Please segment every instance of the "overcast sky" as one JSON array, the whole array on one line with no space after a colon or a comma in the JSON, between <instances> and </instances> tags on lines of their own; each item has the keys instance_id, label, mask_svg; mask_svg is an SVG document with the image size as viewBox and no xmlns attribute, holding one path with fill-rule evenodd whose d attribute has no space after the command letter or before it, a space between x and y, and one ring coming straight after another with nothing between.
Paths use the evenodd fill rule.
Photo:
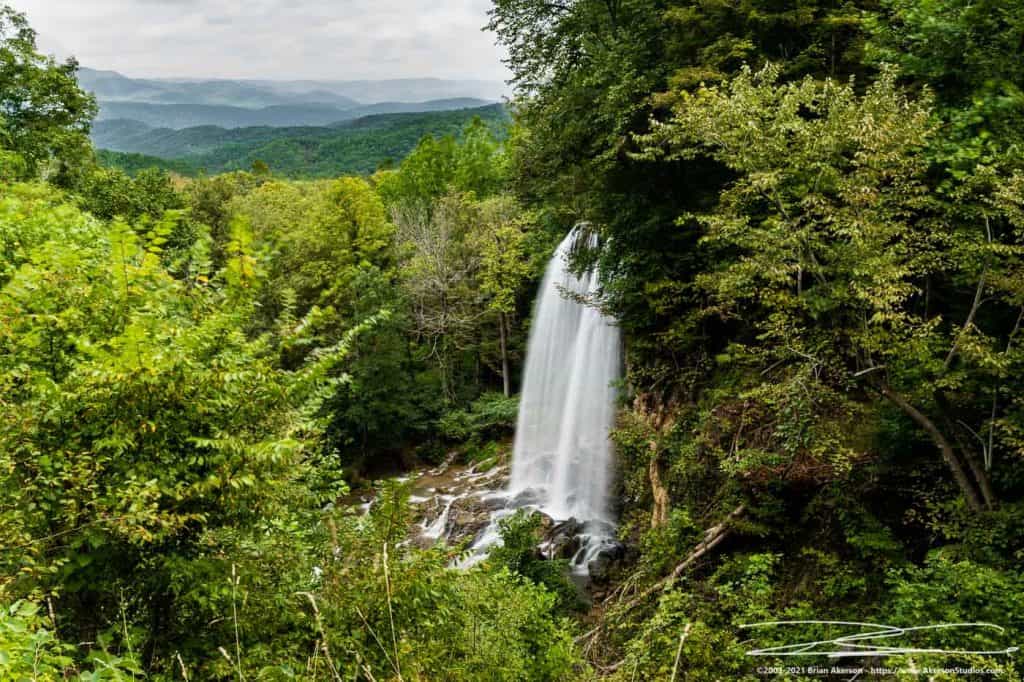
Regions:
<instances>
[{"instance_id":1,"label":"overcast sky","mask_svg":"<svg viewBox=\"0 0 1024 682\"><path fill-rule=\"evenodd\" d=\"M75 55L84 67L115 70L134 77L217 77L342 80L411 77L471 78L504 80L507 76L492 34L481 32L491 0L2 0L27 13L32 26L38 31L41 50L61 56Z\"/></svg>"}]
</instances>

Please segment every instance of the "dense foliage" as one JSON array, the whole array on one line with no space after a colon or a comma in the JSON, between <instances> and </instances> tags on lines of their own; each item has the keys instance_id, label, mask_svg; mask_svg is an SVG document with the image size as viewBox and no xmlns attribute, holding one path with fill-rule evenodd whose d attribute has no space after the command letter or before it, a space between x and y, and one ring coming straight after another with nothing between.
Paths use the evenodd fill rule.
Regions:
<instances>
[{"instance_id":1,"label":"dense foliage","mask_svg":"<svg viewBox=\"0 0 1024 682\"><path fill-rule=\"evenodd\" d=\"M286 183L243 174L203 181L180 195L161 175L120 176L97 168L80 189L88 214L66 193L38 183L5 183L0 203L3 268L0 278L0 385L2 389L0 521L1 670L40 680L78 669L90 679L125 679L144 670L158 678L217 679L258 674L267 679L405 675L474 680L484 671L503 670L495 679L560 679L576 662L570 634L552 593L497 565L461 573L449 571L450 550L412 551L404 540L408 528L403 491L395 489L365 518L333 503L347 491L339 465L374 453L395 451L437 433L439 375L412 328L399 273L404 258L381 198L366 180L351 177L315 183Z\"/></svg>"},{"instance_id":2,"label":"dense foliage","mask_svg":"<svg viewBox=\"0 0 1024 682\"><path fill-rule=\"evenodd\" d=\"M630 402L616 436L622 473L623 534L641 549L636 564L623 569L599 627L587 641L595 667L623 679L729 679L753 675L745 622L824 619L923 624L991 619L1009 629L996 650L1020 639L1020 624L1005 599L1020 599L1021 507L1019 382L1022 270L1019 47L1024 36L1019 11L1012 3L851 2L839 3L552 2L496 1L491 24L505 43L521 97L511 149L513 184L529 207L600 226L606 247L579 260L600 260L606 305L627 332ZM818 638L825 633L807 627L757 636L764 646ZM1016 676L1018 658L998 655L986 662ZM973 661L965 655L927 659L936 665ZM932 641L952 648L955 637Z\"/></svg>"},{"instance_id":3,"label":"dense foliage","mask_svg":"<svg viewBox=\"0 0 1024 682\"><path fill-rule=\"evenodd\" d=\"M339 679L366 680L758 679L749 649L836 637L826 619L912 626L985 621L1004 629L913 631L909 639L920 648L987 651L1019 645L1024 629L1024 344L1024 165L1021 161L1024 16L1012 3L909 0L785 3L496 0L490 15L518 87L514 125L503 135L504 110L377 117L295 138L266 131L208 129L180 132L205 153L155 168L149 156L91 154L85 141L95 106L74 82L75 67L39 56L24 17L6 8L0 14L0 674L5 679ZM534 291L554 244L578 221L589 221L600 246L574 254L578 267L599 263L603 287L597 303L617 318L628 343L616 442L622 556L584 594L538 551L546 520L520 513L501 523L504 544L472 569L452 570L463 548L424 545L413 536L408 487L383 478L421 465L493 467L508 448ZM983 666L1019 680L1022 658L1010 653L893 654L889 667ZM804 621L785 631L745 627L776 620Z\"/></svg>"}]
</instances>

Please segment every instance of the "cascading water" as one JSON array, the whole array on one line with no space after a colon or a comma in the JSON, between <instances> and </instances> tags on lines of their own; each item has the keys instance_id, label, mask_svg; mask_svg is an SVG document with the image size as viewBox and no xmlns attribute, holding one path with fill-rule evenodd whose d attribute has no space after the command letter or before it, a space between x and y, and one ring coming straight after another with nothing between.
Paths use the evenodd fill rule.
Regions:
<instances>
[{"instance_id":1,"label":"cascading water","mask_svg":"<svg viewBox=\"0 0 1024 682\"><path fill-rule=\"evenodd\" d=\"M592 297L600 286L596 269L577 277L569 269L568 260L573 250L581 246L596 247L596 237L577 226L562 242L550 261L538 295L529 342L515 438L510 494L534 494L539 508L553 518L611 523L608 501L613 464L609 434L614 419L616 392L613 384L620 371L620 336L618 328L594 306L581 304L575 297Z\"/></svg>"},{"instance_id":2,"label":"cascading water","mask_svg":"<svg viewBox=\"0 0 1024 682\"><path fill-rule=\"evenodd\" d=\"M619 328L594 306L579 302L597 294L600 280L596 269L578 276L569 271L569 257L579 247L597 247L596 236L582 225L577 227L562 241L548 265L536 302L527 352L506 507L495 512L489 525L474 544L474 553L465 563L476 563L499 539L498 522L521 508L535 508L557 521L573 519L582 524L578 537L580 549L572 561L574 572L586 573L589 560L614 543L609 497L613 472L612 450L609 438L615 415L616 390L614 385L621 368Z\"/></svg>"}]
</instances>

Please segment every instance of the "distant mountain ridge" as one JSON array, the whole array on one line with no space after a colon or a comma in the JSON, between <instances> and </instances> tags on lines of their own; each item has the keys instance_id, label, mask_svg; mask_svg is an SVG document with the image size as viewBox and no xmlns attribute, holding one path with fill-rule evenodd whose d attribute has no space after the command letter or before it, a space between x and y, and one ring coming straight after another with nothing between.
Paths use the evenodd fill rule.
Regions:
<instances>
[{"instance_id":1,"label":"distant mountain ridge","mask_svg":"<svg viewBox=\"0 0 1024 682\"><path fill-rule=\"evenodd\" d=\"M185 174L212 173L249 169L256 159L267 163L275 174L293 177L330 177L345 173L368 173L389 162L397 162L406 156L425 135L458 135L475 118L482 119L500 138L505 136L510 117L505 105L496 104L483 107L443 111L371 115L325 127L252 127L228 129L214 126L202 126L183 129L153 128L132 120L111 120L96 122L93 134L100 158L106 165L120 167L130 172L154 166Z\"/></svg>"},{"instance_id":2,"label":"distant mountain ridge","mask_svg":"<svg viewBox=\"0 0 1024 682\"><path fill-rule=\"evenodd\" d=\"M184 174L248 169L257 160L268 163L274 172L295 177L325 177L343 173L365 173L404 157L424 135L458 135L473 118L480 118L504 137L510 116L501 102L506 86L498 82L418 79L339 81L305 81L166 79L131 78L117 72L80 68L78 77L83 88L95 94L101 107L91 135L102 162L133 172L153 165Z\"/></svg>"},{"instance_id":3,"label":"distant mountain ridge","mask_svg":"<svg viewBox=\"0 0 1024 682\"><path fill-rule=\"evenodd\" d=\"M260 126L284 127L305 126L327 126L373 114L456 110L485 106L493 102L472 98L457 98L410 103L404 102L386 102L342 108L330 104L314 103L269 106L255 109L235 106L199 104L159 104L144 102L102 101L97 122L129 119L156 128L182 129L210 125L226 128L238 128Z\"/></svg>"},{"instance_id":4,"label":"distant mountain ridge","mask_svg":"<svg viewBox=\"0 0 1024 682\"><path fill-rule=\"evenodd\" d=\"M321 126L278 127L262 126L231 128L209 125L197 126L180 129L161 127L151 127L129 119L115 119L96 122L92 135L94 144L97 148L120 152L137 153L167 159L183 158L213 151L227 145L240 144L259 144L276 140L300 137L307 139L327 137L337 132L333 128Z\"/></svg>"},{"instance_id":5,"label":"distant mountain ridge","mask_svg":"<svg viewBox=\"0 0 1024 682\"><path fill-rule=\"evenodd\" d=\"M188 82L162 81L150 79L133 79L113 71L97 71L81 67L78 72L79 82L84 89L95 94L99 102L143 102L157 104L178 104L228 106L258 108L280 105L306 104L312 102L331 105L341 108L349 108L361 104L356 100L333 92L312 90L293 93L281 91L271 87L236 81L206 81Z\"/></svg>"},{"instance_id":6,"label":"distant mountain ridge","mask_svg":"<svg viewBox=\"0 0 1024 682\"><path fill-rule=\"evenodd\" d=\"M418 102L443 99L470 98L492 101L501 100L509 90L501 81L465 80L449 80L432 78L336 81L300 80L293 81L212 79L205 80L132 78L114 71L101 71L83 67L79 69L78 77L82 87L95 94L100 101L143 102L158 104L191 104L220 105L256 108L280 105L318 103L332 105L342 109L378 102Z\"/></svg>"}]
</instances>

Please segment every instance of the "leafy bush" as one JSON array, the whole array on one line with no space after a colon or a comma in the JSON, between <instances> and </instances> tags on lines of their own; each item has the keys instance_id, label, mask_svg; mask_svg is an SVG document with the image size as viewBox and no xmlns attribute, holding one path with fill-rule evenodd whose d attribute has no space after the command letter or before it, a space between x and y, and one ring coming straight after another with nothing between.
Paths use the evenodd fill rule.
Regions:
<instances>
[{"instance_id":1,"label":"leafy bush","mask_svg":"<svg viewBox=\"0 0 1024 682\"><path fill-rule=\"evenodd\" d=\"M142 625L134 650L146 650L150 667L171 667L172 646L189 655L229 639L223 617L228 607L223 586L232 563L254 567L246 577L262 587L252 601L280 614L275 600L308 583L315 534L325 535L318 509L341 492L335 482L318 482L329 468L313 467L309 436L317 427L311 417L336 378L331 375L358 328L331 347L321 348L294 373L275 367L265 339L249 339L242 332L251 316L258 277L240 225L229 244L225 269L218 273L198 269L187 279L174 278L161 260L164 229L155 226L141 237L125 223L100 224L44 192L28 186L0 200L0 233L5 239L0 320L0 390L5 400L0 420L0 533L7 541L0 550L0 599L9 600L50 593L62 616L59 622L80 640L95 641L112 622L112 641L128 647L128 623ZM272 627L301 632L285 613Z\"/></svg>"},{"instance_id":2,"label":"leafy bush","mask_svg":"<svg viewBox=\"0 0 1024 682\"><path fill-rule=\"evenodd\" d=\"M612 679L624 681L636 679L666 680L671 678L674 669L678 673L685 671L684 679L696 682L713 682L744 679L750 672L749 659L744 656L744 648L732 632L716 623L705 622L699 608L699 602L682 590L671 590L661 597L653 614L639 622L638 627L628 633L632 635L625 647L625 657L619 670Z\"/></svg>"},{"instance_id":3,"label":"leafy bush","mask_svg":"<svg viewBox=\"0 0 1024 682\"><path fill-rule=\"evenodd\" d=\"M518 397L506 397L499 393L485 393L471 404L467 409L449 411L439 420L439 428L442 435L451 441L458 442L478 441L483 439L500 437L511 433L515 426L518 410Z\"/></svg>"},{"instance_id":4,"label":"leafy bush","mask_svg":"<svg viewBox=\"0 0 1024 682\"><path fill-rule=\"evenodd\" d=\"M949 559L942 550L935 550L922 565L895 569L889 572L889 591L882 610L886 622L898 625L926 625L946 623L989 623L1005 628L1005 632L977 629L949 629L916 633L913 641L919 646L957 650L999 650L1020 644L1024 635L1024 612L1018 607L1024 600L1024 578L1019 571L994 569L968 560ZM1024 664L1024 657L1018 652L1011 657L997 656L989 659L985 667L1001 668L1010 660L1018 667ZM952 661L948 658L932 662L948 664Z\"/></svg>"},{"instance_id":5,"label":"leafy bush","mask_svg":"<svg viewBox=\"0 0 1024 682\"><path fill-rule=\"evenodd\" d=\"M0 678L7 680L45 680L66 678L69 671L75 669L75 646L60 641L51 629L47 627L40 603L24 600L17 600L8 606L0 608ZM133 679L143 674L137 655L130 652L124 657L101 650L86 655L88 671L79 671L78 679L83 682L122 681Z\"/></svg>"},{"instance_id":6,"label":"leafy bush","mask_svg":"<svg viewBox=\"0 0 1024 682\"><path fill-rule=\"evenodd\" d=\"M79 205L95 216L106 219L117 216L133 221L144 215L153 218L160 218L165 211L183 208L184 199L175 189L168 174L155 170L143 171L133 178L118 170L97 168L84 175L75 188Z\"/></svg>"},{"instance_id":7,"label":"leafy bush","mask_svg":"<svg viewBox=\"0 0 1024 682\"><path fill-rule=\"evenodd\" d=\"M450 569L451 551L438 547L425 551L412 550L405 541L408 525L407 492L398 486L387 488L366 517L340 516L333 521L332 546L324 558L322 584L309 608L315 620L319 609L318 631L329 643L339 671L345 680L370 671L379 680L403 674L407 679L487 680L529 680L548 681L570 679L578 660L569 624L558 615L557 595L497 562L463 572Z\"/></svg>"},{"instance_id":8,"label":"leafy bush","mask_svg":"<svg viewBox=\"0 0 1024 682\"><path fill-rule=\"evenodd\" d=\"M568 577L568 562L564 560L550 560L543 557L538 549L542 519L541 515L521 510L512 516L500 521L501 545L492 549L488 561L492 564L506 569L544 587L557 597L557 605L564 612L582 609L584 605L575 586Z\"/></svg>"}]
</instances>

